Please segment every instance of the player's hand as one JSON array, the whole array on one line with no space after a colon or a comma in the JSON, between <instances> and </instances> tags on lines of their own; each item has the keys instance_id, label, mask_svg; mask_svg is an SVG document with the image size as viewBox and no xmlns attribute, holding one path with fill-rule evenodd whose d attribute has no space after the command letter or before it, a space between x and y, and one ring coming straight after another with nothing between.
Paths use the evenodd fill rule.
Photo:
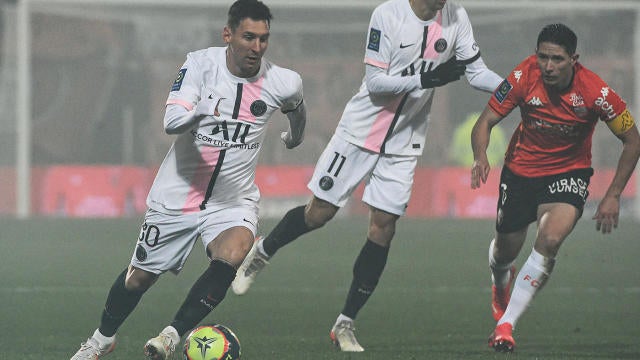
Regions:
<instances>
[{"instance_id":1,"label":"player's hand","mask_svg":"<svg viewBox=\"0 0 640 360\"><path fill-rule=\"evenodd\" d=\"M216 95L211 93L211 94L204 97L197 103L194 116L197 117L203 117L209 115L214 115L215 109L218 103L221 98Z\"/></svg>"},{"instance_id":2,"label":"player's hand","mask_svg":"<svg viewBox=\"0 0 640 360\"><path fill-rule=\"evenodd\" d=\"M486 183L490 169L489 162L485 159L481 160L474 160L471 171L471 188L474 189L479 188L481 185Z\"/></svg>"},{"instance_id":3,"label":"player's hand","mask_svg":"<svg viewBox=\"0 0 640 360\"><path fill-rule=\"evenodd\" d=\"M302 138L298 139L293 139L289 131L285 132L281 132L281 139L282 141L285 145L287 149L292 149L296 147L301 144L303 139Z\"/></svg>"},{"instance_id":4,"label":"player's hand","mask_svg":"<svg viewBox=\"0 0 640 360\"><path fill-rule=\"evenodd\" d=\"M613 229L617 228L619 219L619 211L620 205L619 198L612 196L605 196L598 206L596 213L592 219L596 221L596 230L600 231L604 234L610 233Z\"/></svg>"},{"instance_id":5,"label":"player's hand","mask_svg":"<svg viewBox=\"0 0 640 360\"><path fill-rule=\"evenodd\" d=\"M421 84L423 89L439 87L454 81L458 80L461 76L465 74L466 66L462 61L458 61L454 56L446 62L439 65L434 69L430 69L421 74Z\"/></svg>"}]
</instances>

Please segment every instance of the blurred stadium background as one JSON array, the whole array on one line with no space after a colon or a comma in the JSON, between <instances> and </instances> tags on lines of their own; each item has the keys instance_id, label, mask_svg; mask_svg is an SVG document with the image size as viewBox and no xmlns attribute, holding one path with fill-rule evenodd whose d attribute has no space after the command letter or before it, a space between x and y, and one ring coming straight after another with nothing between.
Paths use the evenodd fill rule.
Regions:
<instances>
[{"instance_id":1,"label":"blurred stadium background","mask_svg":"<svg viewBox=\"0 0 640 360\"><path fill-rule=\"evenodd\" d=\"M0 178L0 215L26 217L31 215L97 217L137 216L143 212L146 191L173 138L163 133L161 119L169 86L188 51L221 44L221 33L230 1L208 0L2 0L0 11L0 107L4 110L0 119ZM353 95L363 77L363 49L370 12L381 1L365 0L340 1L267 0L273 11L272 37L267 56L275 62L300 72L303 78L310 119L305 143L296 151L285 151L277 134L286 127L285 117L275 118L263 147L258 182L263 193L262 214L267 217L280 215L284 209L307 199L306 183L316 159L333 132L346 101ZM640 95L637 69L640 64L639 1L501 1L463 0L471 19L485 62L503 76L534 50L536 35L544 24L564 21L578 33L581 62L597 72L626 99L636 117ZM469 129L463 124L484 108L489 95L472 90L464 80L437 90L426 149L421 159L409 217L455 217L492 218L495 204L497 170L486 189L472 192L468 188ZM602 126L594 135L594 166L598 171L592 183L592 203L604 192L620 150L619 142ZM495 170L499 168L506 141L518 120L516 112L502 124L502 137L494 133ZM625 193L623 216L640 218L635 177ZM342 215L364 212L359 201L352 201Z\"/></svg>"}]
</instances>

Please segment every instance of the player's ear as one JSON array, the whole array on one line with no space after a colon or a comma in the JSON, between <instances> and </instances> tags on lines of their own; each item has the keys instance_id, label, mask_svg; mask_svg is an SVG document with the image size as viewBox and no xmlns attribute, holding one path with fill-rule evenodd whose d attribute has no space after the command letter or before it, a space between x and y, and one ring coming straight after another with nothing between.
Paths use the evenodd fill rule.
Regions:
<instances>
[{"instance_id":1,"label":"player's ear","mask_svg":"<svg viewBox=\"0 0 640 360\"><path fill-rule=\"evenodd\" d=\"M575 64L578 60L579 58L579 54L576 53L571 56L572 64Z\"/></svg>"},{"instance_id":2,"label":"player's ear","mask_svg":"<svg viewBox=\"0 0 640 360\"><path fill-rule=\"evenodd\" d=\"M229 44L231 41L231 35L232 37L231 29L227 26L223 27L222 38L225 43L225 44Z\"/></svg>"}]
</instances>

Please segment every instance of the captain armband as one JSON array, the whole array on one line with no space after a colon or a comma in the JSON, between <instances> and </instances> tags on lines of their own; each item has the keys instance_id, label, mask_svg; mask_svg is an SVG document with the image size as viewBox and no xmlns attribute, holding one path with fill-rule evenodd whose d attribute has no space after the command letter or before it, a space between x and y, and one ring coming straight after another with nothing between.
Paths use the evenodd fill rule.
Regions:
<instances>
[{"instance_id":1,"label":"captain armband","mask_svg":"<svg viewBox=\"0 0 640 360\"><path fill-rule=\"evenodd\" d=\"M628 109L612 120L606 123L610 130L616 135L620 135L624 133L635 125L634 118L630 113Z\"/></svg>"}]
</instances>

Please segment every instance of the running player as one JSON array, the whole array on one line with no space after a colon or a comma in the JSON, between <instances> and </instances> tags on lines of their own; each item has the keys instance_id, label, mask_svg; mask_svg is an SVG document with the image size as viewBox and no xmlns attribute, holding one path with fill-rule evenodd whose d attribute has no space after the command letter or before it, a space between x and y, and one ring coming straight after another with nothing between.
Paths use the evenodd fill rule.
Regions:
<instances>
[{"instance_id":1,"label":"running player","mask_svg":"<svg viewBox=\"0 0 640 360\"><path fill-rule=\"evenodd\" d=\"M145 356L154 360L171 358L182 335L194 327L222 301L241 263L253 244L257 225L259 192L254 182L257 159L269 119L279 109L288 115L290 130L281 135L287 148L293 148L302 142L306 119L301 78L296 72L276 66L263 57L269 42L271 14L269 8L258 0L237 0L229 9L227 24L221 35L227 47L213 47L189 53L170 90L164 120L164 128L168 134L178 134L172 146L160 167L147 199L148 210L129 266L116 279L110 290L99 326L71 359L97 359L113 350L117 330L136 306L144 293L167 271L179 273L199 236L210 260L209 266L195 283L171 323L144 346Z\"/></svg>"},{"instance_id":2,"label":"running player","mask_svg":"<svg viewBox=\"0 0 640 360\"><path fill-rule=\"evenodd\" d=\"M588 193L588 185L593 172L591 165L591 150L592 136L598 120L604 121L609 128L622 142L622 150L613 179L595 214L596 230L609 233L617 226L620 208L620 197L637 163L640 153L640 136L625 102L597 75L578 62L577 37L566 25L552 24L543 28L538 36L536 52L517 66L495 92L472 130L472 145L475 159L471 172L471 187L475 189L486 182L490 168L486 153L492 128L516 107L520 108L522 120L511 138L501 175L495 237L489 246L489 259L493 285L492 313L498 324L489 339L489 345L497 351L513 351L515 344L512 333L516 323L534 297L546 283L553 269L557 252L581 216ZM528 225L537 220L537 233L535 243L530 255L517 276L513 265L525 241Z\"/></svg>"},{"instance_id":3,"label":"running player","mask_svg":"<svg viewBox=\"0 0 640 360\"><path fill-rule=\"evenodd\" d=\"M377 7L371 16L365 53L366 75L358 92L347 104L334 135L320 157L308 186L314 195L308 204L291 209L267 237L256 242L240 269L232 287L236 294L244 294L260 271L277 250L304 234L326 224L346 202L359 183L365 182L363 201L370 206L370 223L365 243L354 264L352 282L343 308L330 333L331 340L343 351L360 352L364 350L354 336L354 319L374 291L386 263L397 219L404 214L409 201L417 159L423 152L430 110L435 88L457 80L464 74L474 88L491 93L503 79L487 68L480 55L466 11L463 7L445 0L390 0Z\"/></svg>"}]
</instances>

